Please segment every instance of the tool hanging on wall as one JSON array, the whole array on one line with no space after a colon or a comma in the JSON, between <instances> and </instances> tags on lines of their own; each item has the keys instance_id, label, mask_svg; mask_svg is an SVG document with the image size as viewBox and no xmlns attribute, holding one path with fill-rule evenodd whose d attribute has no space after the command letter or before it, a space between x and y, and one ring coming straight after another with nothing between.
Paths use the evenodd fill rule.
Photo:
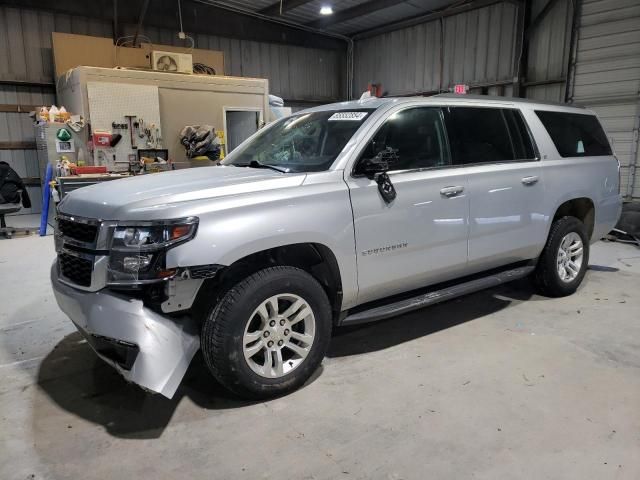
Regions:
<instances>
[{"instance_id":1,"label":"tool hanging on wall","mask_svg":"<svg viewBox=\"0 0 640 480\"><path fill-rule=\"evenodd\" d=\"M146 145L150 148L157 148L157 136L159 132L158 128L153 124L152 124L147 128L145 128L145 132L144 132L147 139Z\"/></svg>"},{"instance_id":2,"label":"tool hanging on wall","mask_svg":"<svg viewBox=\"0 0 640 480\"><path fill-rule=\"evenodd\" d=\"M146 145L149 147L153 147L152 142L153 144L152 137L152 133L150 128L145 128L144 131L144 135L146 138Z\"/></svg>"},{"instance_id":3,"label":"tool hanging on wall","mask_svg":"<svg viewBox=\"0 0 640 480\"><path fill-rule=\"evenodd\" d=\"M136 119L136 115L124 115L124 117L128 120L128 124L130 133L131 148L133 149L137 149L138 148L136 142L134 132L133 124L135 119Z\"/></svg>"},{"instance_id":4,"label":"tool hanging on wall","mask_svg":"<svg viewBox=\"0 0 640 480\"><path fill-rule=\"evenodd\" d=\"M112 148L116 146L120 141L122 139L122 135L120 134L115 134L111 136L110 147Z\"/></svg>"},{"instance_id":5,"label":"tool hanging on wall","mask_svg":"<svg viewBox=\"0 0 640 480\"><path fill-rule=\"evenodd\" d=\"M137 121L138 137L141 139L146 138L146 146L154 149L161 148L162 144L162 140L159 127L157 127L154 123L148 124L145 123L143 118L138 118Z\"/></svg>"},{"instance_id":6,"label":"tool hanging on wall","mask_svg":"<svg viewBox=\"0 0 640 480\"><path fill-rule=\"evenodd\" d=\"M145 135L144 134L144 120L143 118L139 118L138 120L139 126L138 133L138 137L142 139Z\"/></svg>"}]
</instances>

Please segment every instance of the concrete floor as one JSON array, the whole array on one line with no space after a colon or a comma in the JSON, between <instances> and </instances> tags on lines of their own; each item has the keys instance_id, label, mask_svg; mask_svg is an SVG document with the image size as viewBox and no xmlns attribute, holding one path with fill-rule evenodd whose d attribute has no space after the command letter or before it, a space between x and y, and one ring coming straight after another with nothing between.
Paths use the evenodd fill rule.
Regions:
<instances>
[{"instance_id":1,"label":"concrete floor","mask_svg":"<svg viewBox=\"0 0 640 480\"><path fill-rule=\"evenodd\" d=\"M54 257L52 237L29 237L0 242L0 479L216 478L343 479L462 479L639 479L640 471L640 250L630 245L599 243L593 247L590 271L578 294L560 300L534 296L526 280L376 324L337 331L323 368L307 386L290 396L263 403L246 403L229 396L211 380L198 356L173 401L150 395L127 383L96 357L56 306L48 284L48 268Z\"/></svg>"}]
</instances>

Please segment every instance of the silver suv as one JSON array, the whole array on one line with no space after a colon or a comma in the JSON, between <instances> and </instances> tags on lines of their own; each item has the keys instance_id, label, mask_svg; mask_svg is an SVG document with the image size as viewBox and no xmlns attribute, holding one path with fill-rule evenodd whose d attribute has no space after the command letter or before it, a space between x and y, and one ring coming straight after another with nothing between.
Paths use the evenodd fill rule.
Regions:
<instances>
[{"instance_id":1,"label":"silver suv","mask_svg":"<svg viewBox=\"0 0 640 480\"><path fill-rule=\"evenodd\" d=\"M590 245L614 227L620 213L619 166L595 113L585 109L502 98L437 96L429 98L387 98L345 102L306 110L266 127L240 145L219 166L162 173L111 182L74 191L60 205L55 239L58 257L50 272L57 302L102 359L114 366L126 379L171 398L196 352L201 349L209 370L224 385L241 396L260 398L286 393L302 385L319 366L328 347L333 327L383 319L528 275L542 294L552 296L570 295L579 287L587 267Z\"/></svg>"}]
</instances>

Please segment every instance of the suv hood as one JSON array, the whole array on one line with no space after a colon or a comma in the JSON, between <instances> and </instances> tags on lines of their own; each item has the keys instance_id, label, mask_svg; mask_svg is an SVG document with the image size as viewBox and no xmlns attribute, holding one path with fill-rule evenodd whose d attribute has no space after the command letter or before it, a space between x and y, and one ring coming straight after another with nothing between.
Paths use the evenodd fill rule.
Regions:
<instances>
[{"instance_id":1,"label":"suv hood","mask_svg":"<svg viewBox=\"0 0 640 480\"><path fill-rule=\"evenodd\" d=\"M105 220L117 220L161 218L160 214L170 219L178 215L173 214L167 217L166 210L180 203L191 202L297 186L301 185L307 174L284 174L266 169L226 166L213 166L156 173L104 182L76 190L67 195L57 208L61 213Z\"/></svg>"}]
</instances>

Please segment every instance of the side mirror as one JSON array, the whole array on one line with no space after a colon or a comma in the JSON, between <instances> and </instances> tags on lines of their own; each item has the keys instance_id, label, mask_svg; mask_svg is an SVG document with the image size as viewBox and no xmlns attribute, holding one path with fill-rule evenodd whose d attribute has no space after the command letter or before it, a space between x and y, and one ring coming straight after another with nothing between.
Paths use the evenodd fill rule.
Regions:
<instances>
[{"instance_id":1,"label":"side mirror","mask_svg":"<svg viewBox=\"0 0 640 480\"><path fill-rule=\"evenodd\" d=\"M369 178L374 178L375 175L379 173L385 173L390 170L391 166L398 160L397 150L390 147L387 147L380 151L372 158L364 158L361 163L359 170Z\"/></svg>"}]
</instances>

